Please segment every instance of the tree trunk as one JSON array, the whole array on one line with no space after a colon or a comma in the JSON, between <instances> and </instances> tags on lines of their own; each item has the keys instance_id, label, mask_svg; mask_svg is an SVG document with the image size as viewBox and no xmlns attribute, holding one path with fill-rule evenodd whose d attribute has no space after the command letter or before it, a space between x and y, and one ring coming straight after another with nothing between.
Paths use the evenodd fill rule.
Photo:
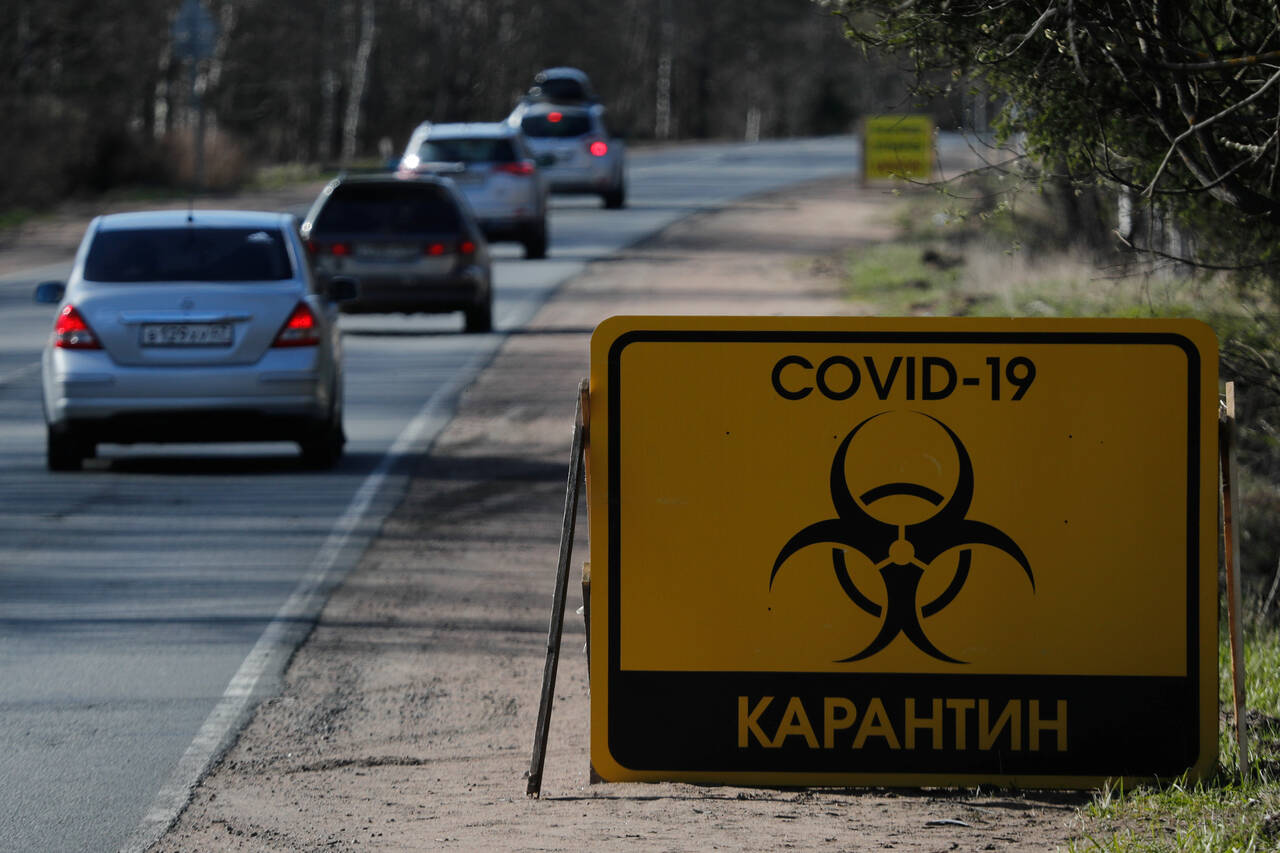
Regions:
<instances>
[{"instance_id":1,"label":"tree trunk","mask_svg":"<svg viewBox=\"0 0 1280 853\"><path fill-rule=\"evenodd\" d=\"M671 98L674 55L675 27L671 0L662 0L661 5L660 44L656 86L655 137L660 140L669 139L673 131Z\"/></svg>"},{"instance_id":2,"label":"tree trunk","mask_svg":"<svg viewBox=\"0 0 1280 853\"><path fill-rule=\"evenodd\" d=\"M345 168L354 159L361 117L361 108L367 76L369 62L376 38L376 24L374 14L374 0L363 0L362 5L360 38L351 71L351 76L343 128L343 138L341 156L341 163Z\"/></svg>"}]
</instances>

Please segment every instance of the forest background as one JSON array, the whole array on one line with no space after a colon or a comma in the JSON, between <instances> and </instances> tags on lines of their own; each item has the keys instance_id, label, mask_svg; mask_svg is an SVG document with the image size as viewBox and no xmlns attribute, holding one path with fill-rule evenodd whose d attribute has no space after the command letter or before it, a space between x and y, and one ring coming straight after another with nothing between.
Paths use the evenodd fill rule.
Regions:
<instances>
[{"instance_id":1,"label":"forest background","mask_svg":"<svg viewBox=\"0 0 1280 853\"><path fill-rule=\"evenodd\" d=\"M233 188L263 164L296 163L339 165L398 154L417 123L430 121L492 121L504 118L541 68L567 64L587 70L605 102L610 129L632 140L760 139L850 132L861 114L908 107L911 78L901 61L864 53L845 40L840 20L808 0L620 0L608 4L561 0L147 0L6 0L5 26L0 28L0 109L7 132L0 136L0 209L39 208L74 194L96 193L127 185L186 186L193 178L193 136L203 123L206 143L201 182L211 190ZM938 98L930 106L945 127L963 123L963 98Z\"/></svg>"},{"instance_id":2,"label":"forest background","mask_svg":"<svg viewBox=\"0 0 1280 853\"><path fill-rule=\"evenodd\" d=\"M327 169L384 163L398 154L418 122L502 120L542 68L567 64L587 70L606 104L610 128L635 144L711 139L745 141L854 132L866 114L924 111L943 129L972 131L982 141L990 123L1015 149L985 152L999 166L942 189L953 196L951 241L963 239L972 223L1005 222L1002 251L1071 250L1088 259L1102 283L1121 275L1194 284L1197 304L1123 306L1119 312L1194 313L1215 325L1222 343L1224 374L1238 381L1243 410L1249 580L1255 595L1277 603L1280 486L1280 205L1274 188L1280 177L1280 24L1274 0L1201 0L1180 4L1111 0L918 2L871 0L334 0L5 0L0 37L0 246L13 225L73 197L233 190L266 174L314 177ZM1029 189L1045 212L1031 231L1017 213Z\"/></svg>"}]
</instances>

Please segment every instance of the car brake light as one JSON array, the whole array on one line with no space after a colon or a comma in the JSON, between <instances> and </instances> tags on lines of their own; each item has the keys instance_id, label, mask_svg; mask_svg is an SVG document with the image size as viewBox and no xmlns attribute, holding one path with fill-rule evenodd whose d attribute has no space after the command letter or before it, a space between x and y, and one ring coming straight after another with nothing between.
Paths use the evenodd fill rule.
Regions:
<instances>
[{"instance_id":1,"label":"car brake light","mask_svg":"<svg viewBox=\"0 0 1280 853\"><path fill-rule=\"evenodd\" d=\"M102 349L101 344L75 307L71 305L66 305L61 310L56 318L54 331L54 346L59 348L72 349Z\"/></svg>"},{"instance_id":2,"label":"car brake light","mask_svg":"<svg viewBox=\"0 0 1280 853\"><path fill-rule=\"evenodd\" d=\"M330 254L336 256L347 256L352 253L350 244L342 242L328 243L323 243L312 240L306 241L306 247L311 255Z\"/></svg>"},{"instance_id":3,"label":"car brake light","mask_svg":"<svg viewBox=\"0 0 1280 853\"><path fill-rule=\"evenodd\" d=\"M440 256L446 253L446 246L440 242L429 243L425 248L425 254L432 256Z\"/></svg>"},{"instance_id":4,"label":"car brake light","mask_svg":"<svg viewBox=\"0 0 1280 853\"><path fill-rule=\"evenodd\" d=\"M590 143L588 149L593 156L602 157L606 155L608 151L608 147L607 143L601 140L597 140Z\"/></svg>"},{"instance_id":5,"label":"car brake light","mask_svg":"<svg viewBox=\"0 0 1280 853\"><path fill-rule=\"evenodd\" d=\"M305 302L299 302L274 340L272 347L293 347L318 345L320 341L317 317Z\"/></svg>"},{"instance_id":6,"label":"car brake light","mask_svg":"<svg viewBox=\"0 0 1280 853\"><path fill-rule=\"evenodd\" d=\"M473 241L465 240L459 244L459 253L465 256L469 256L474 254L476 250L476 245Z\"/></svg>"},{"instance_id":7,"label":"car brake light","mask_svg":"<svg viewBox=\"0 0 1280 853\"><path fill-rule=\"evenodd\" d=\"M563 116L561 112L553 111L549 113L548 112L547 117L548 121L552 123L558 123L562 120Z\"/></svg>"},{"instance_id":8,"label":"car brake light","mask_svg":"<svg viewBox=\"0 0 1280 853\"><path fill-rule=\"evenodd\" d=\"M532 175L535 170L535 165L533 161L527 160L518 161L495 164L494 171L504 173L520 176L525 176Z\"/></svg>"}]
</instances>

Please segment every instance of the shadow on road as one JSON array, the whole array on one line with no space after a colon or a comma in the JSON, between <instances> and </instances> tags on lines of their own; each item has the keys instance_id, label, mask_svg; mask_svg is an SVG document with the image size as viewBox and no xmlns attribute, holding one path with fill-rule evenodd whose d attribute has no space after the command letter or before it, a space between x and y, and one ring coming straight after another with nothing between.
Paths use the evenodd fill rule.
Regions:
<instances>
[{"instance_id":1,"label":"shadow on road","mask_svg":"<svg viewBox=\"0 0 1280 853\"><path fill-rule=\"evenodd\" d=\"M285 450L267 455L183 455L167 449L154 455L112 456L110 451L99 457L85 461L85 470L90 473L95 469L121 473L168 475L234 475L257 474L267 475L292 472L320 475L337 473L347 475L366 476L383 457L379 454L354 452L347 452L335 467L325 470L318 470L307 467L297 453Z\"/></svg>"}]
</instances>

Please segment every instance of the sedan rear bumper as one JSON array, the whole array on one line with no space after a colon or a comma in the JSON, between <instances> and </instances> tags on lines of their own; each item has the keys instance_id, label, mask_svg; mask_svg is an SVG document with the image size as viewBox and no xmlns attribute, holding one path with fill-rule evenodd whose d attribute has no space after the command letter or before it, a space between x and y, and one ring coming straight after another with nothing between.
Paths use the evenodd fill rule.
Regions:
<instances>
[{"instance_id":1,"label":"sedan rear bumper","mask_svg":"<svg viewBox=\"0 0 1280 853\"><path fill-rule=\"evenodd\" d=\"M118 413L102 418L72 418L50 426L57 432L89 441L123 444L144 443L176 443L246 441L300 441L323 429L327 421L323 414L312 411L310 406L300 406L306 413L293 415L253 408L240 408L233 404L215 409L203 408L156 410L124 414ZM164 401L170 405L182 401Z\"/></svg>"},{"instance_id":2,"label":"sedan rear bumper","mask_svg":"<svg viewBox=\"0 0 1280 853\"><path fill-rule=\"evenodd\" d=\"M47 349L44 366L43 387L47 423L56 427L65 424L101 424L114 419L151 420L161 425L184 412L229 412L228 420L281 417L286 419L308 421L325 418L333 405L335 368L321 360L313 347L273 350L256 364L207 367L159 366L138 367L114 365L102 351L80 352Z\"/></svg>"}]
</instances>

